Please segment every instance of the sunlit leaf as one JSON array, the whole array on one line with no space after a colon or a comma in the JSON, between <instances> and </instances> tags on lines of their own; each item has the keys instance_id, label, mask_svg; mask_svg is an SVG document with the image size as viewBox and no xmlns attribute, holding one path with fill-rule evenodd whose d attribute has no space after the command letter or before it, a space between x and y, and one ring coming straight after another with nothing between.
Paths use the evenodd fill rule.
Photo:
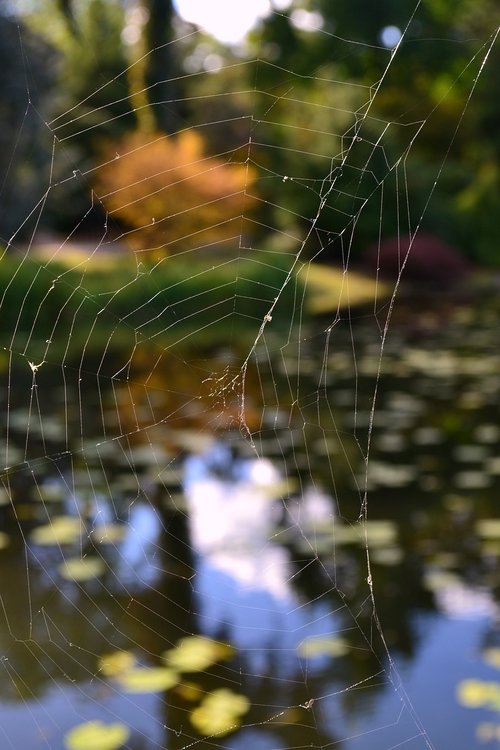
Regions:
<instances>
[{"instance_id":1,"label":"sunlit leaf","mask_svg":"<svg viewBox=\"0 0 500 750\"><path fill-rule=\"evenodd\" d=\"M202 636L187 636L179 641L176 647L163 653L163 657L167 664L177 670L183 672L188 672L203 671L215 663L232 657L234 653L234 648L229 645L215 641L209 638Z\"/></svg>"},{"instance_id":2,"label":"sunlit leaf","mask_svg":"<svg viewBox=\"0 0 500 750\"><path fill-rule=\"evenodd\" d=\"M70 730L65 736L64 740L67 750L116 750L121 747L126 742L130 735L130 730L124 724L116 723L107 725L99 721L91 721L79 725Z\"/></svg>"},{"instance_id":3,"label":"sunlit leaf","mask_svg":"<svg viewBox=\"0 0 500 750\"><path fill-rule=\"evenodd\" d=\"M58 545L71 544L75 542L79 539L82 529L82 524L80 518L65 516L57 516L48 524L37 527L30 533L30 538L33 543L40 545Z\"/></svg>"},{"instance_id":4,"label":"sunlit leaf","mask_svg":"<svg viewBox=\"0 0 500 750\"><path fill-rule=\"evenodd\" d=\"M125 536L127 532L127 528L122 524L104 524L96 527L92 530L92 538L94 542L100 544L115 543L121 541Z\"/></svg>"},{"instance_id":5,"label":"sunlit leaf","mask_svg":"<svg viewBox=\"0 0 500 750\"><path fill-rule=\"evenodd\" d=\"M494 518L487 519L483 519L478 521L476 525L476 531L479 536L485 539L500 539L500 519Z\"/></svg>"},{"instance_id":6,"label":"sunlit leaf","mask_svg":"<svg viewBox=\"0 0 500 750\"><path fill-rule=\"evenodd\" d=\"M492 681L483 681L475 679L468 679L460 682L457 687L457 699L460 704L469 708L487 708L493 710L500 710L500 683Z\"/></svg>"},{"instance_id":7,"label":"sunlit leaf","mask_svg":"<svg viewBox=\"0 0 500 750\"><path fill-rule=\"evenodd\" d=\"M102 655L98 662L99 671L106 676L117 676L133 668L136 662L136 657L132 652L122 650Z\"/></svg>"},{"instance_id":8,"label":"sunlit leaf","mask_svg":"<svg viewBox=\"0 0 500 750\"><path fill-rule=\"evenodd\" d=\"M347 654L350 648L348 643L342 638L334 636L319 636L305 639L301 642L297 648L297 652L301 657L308 658L325 655L338 657Z\"/></svg>"},{"instance_id":9,"label":"sunlit leaf","mask_svg":"<svg viewBox=\"0 0 500 750\"><path fill-rule=\"evenodd\" d=\"M73 558L65 560L58 568L60 575L67 580L82 581L90 580L103 574L106 568L103 559L92 557L85 558Z\"/></svg>"},{"instance_id":10,"label":"sunlit leaf","mask_svg":"<svg viewBox=\"0 0 500 750\"><path fill-rule=\"evenodd\" d=\"M250 709L250 702L245 696L234 693L227 689L219 689L207 695L199 707L193 711L190 718L191 722L199 734L206 736L215 735L224 735L236 730L241 722L241 717Z\"/></svg>"},{"instance_id":11,"label":"sunlit leaf","mask_svg":"<svg viewBox=\"0 0 500 750\"><path fill-rule=\"evenodd\" d=\"M121 686L127 693L146 693L163 691L168 689L175 685L178 681L178 674L172 670L165 667L152 667L150 668L142 668L130 669L122 673L118 678Z\"/></svg>"}]
</instances>

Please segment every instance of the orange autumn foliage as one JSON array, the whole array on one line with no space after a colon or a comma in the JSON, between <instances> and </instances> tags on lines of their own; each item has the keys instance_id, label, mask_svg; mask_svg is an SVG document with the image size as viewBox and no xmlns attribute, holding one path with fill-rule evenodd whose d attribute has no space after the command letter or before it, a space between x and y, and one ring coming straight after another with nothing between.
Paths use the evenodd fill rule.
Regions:
<instances>
[{"instance_id":1,"label":"orange autumn foliage","mask_svg":"<svg viewBox=\"0 0 500 750\"><path fill-rule=\"evenodd\" d=\"M206 156L203 138L192 128L175 135L155 134L147 136L139 131L127 135L118 144L114 144L115 158L107 161L96 170L95 190L110 216L125 228L124 237L134 250L146 252L156 257L224 242L241 235L250 206L255 200L245 193L253 179L252 171L246 164L236 161L234 152L220 156Z\"/></svg>"}]
</instances>

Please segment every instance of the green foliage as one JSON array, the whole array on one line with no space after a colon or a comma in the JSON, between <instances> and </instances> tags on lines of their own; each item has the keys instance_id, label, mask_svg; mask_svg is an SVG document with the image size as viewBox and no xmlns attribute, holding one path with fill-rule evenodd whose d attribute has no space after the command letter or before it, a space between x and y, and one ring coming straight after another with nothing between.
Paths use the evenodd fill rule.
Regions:
<instances>
[{"instance_id":1,"label":"green foliage","mask_svg":"<svg viewBox=\"0 0 500 750\"><path fill-rule=\"evenodd\" d=\"M0 338L0 347L16 352L16 357L33 362L80 358L83 350L88 357L105 346L107 350L133 346L135 342L162 348L185 338L187 344L194 339L200 348L228 339L228 319L235 334L253 336L282 287L294 257L286 254L256 251L254 260L235 259L214 265L213 257L198 260L190 255L165 260L152 270L122 258L92 265L85 271L24 259L5 257L0 265L0 289L5 291L1 300L3 334ZM284 287L280 301L273 314L274 325L289 326L297 291L293 282ZM25 300L20 313L18 302ZM199 322L193 329L193 319ZM100 324L96 328L96 315Z\"/></svg>"}]
</instances>

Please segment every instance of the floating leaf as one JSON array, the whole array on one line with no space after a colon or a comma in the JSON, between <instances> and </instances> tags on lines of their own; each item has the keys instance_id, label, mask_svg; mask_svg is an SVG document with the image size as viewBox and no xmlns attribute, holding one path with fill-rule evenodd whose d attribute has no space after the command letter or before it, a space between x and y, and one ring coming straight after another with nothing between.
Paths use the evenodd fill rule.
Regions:
<instances>
[{"instance_id":1,"label":"floating leaf","mask_svg":"<svg viewBox=\"0 0 500 750\"><path fill-rule=\"evenodd\" d=\"M105 569L105 564L102 559L94 557L87 557L85 558L72 558L65 561L58 568L60 575L67 580L84 581L93 579L104 573Z\"/></svg>"},{"instance_id":2,"label":"floating leaf","mask_svg":"<svg viewBox=\"0 0 500 750\"><path fill-rule=\"evenodd\" d=\"M484 539L500 539L500 519L494 518L488 519L483 519L477 522L476 527L476 531L478 535Z\"/></svg>"},{"instance_id":3,"label":"floating leaf","mask_svg":"<svg viewBox=\"0 0 500 750\"><path fill-rule=\"evenodd\" d=\"M142 668L130 669L122 673L119 677L119 682L122 688L128 693L147 693L163 691L168 689L175 685L178 681L178 674L172 670L165 667L154 667L150 668Z\"/></svg>"},{"instance_id":4,"label":"floating leaf","mask_svg":"<svg viewBox=\"0 0 500 750\"><path fill-rule=\"evenodd\" d=\"M130 730L124 724L116 723L107 725L99 721L91 721L77 726L66 733L64 740L67 750L116 750L121 747L126 742L130 735Z\"/></svg>"},{"instance_id":5,"label":"floating leaf","mask_svg":"<svg viewBox=\"0 0 500 750\"><path fill-rule=\"evenodd\" d=\"M122 524L103 524L96 527L92 530L92 538L95 543L100 544L112 544L121 541L125 536L127 532L127 528Z\"/></svg>"},{"instance_id":6,"label":"floating leaf","mask_svg":"<svg viewBox=\"0 0 500 750\"><path fill-rule=\"evenodd\" d=\"M211 639L203 636L188 636L179 640L176 647L163 653L163 657L167 664L179 671L184 672L189 672L202 671L219 661L231 658L234 653L234 647Z\"/></svg>"},{"instance_id":7,"label":"floating leaf","mask_svg":"<svg viewBox=\"0 0 500 750\"><path fill-rule=\"evenodd\" d=\"M79 540L82 529L82 524L79 518L64 516L57 516L48 524L37 527L31 533L30 538L33 543L40 545L58 545L71 544Z\"/></svg>"},{"instance_id":8,"label":"floating leaf","mask_svg":"<svg viewBox=\"0 0 500 750\"><path fill-rule=\"evenodd\" d=\"M301 657L308 658L327 655L330 656L343 656L348 653L350 647L348 643L342 638L334 636L321 636L304 639L297 648L297 652Z\"/></svg>"},{"instance_id":9,"label":"floating leaf","mask_svg":"<svg viewBox=\"0 0 500 750\"><path fill-rule=\"evenodd\" d=\"M241 717L250 709L250 702L245 696L234 693L227 689L220 689L208 694L199 707L193 711L190 718L191 722L199 734L206 736L215 735L225 735L237 729L241 722Z\"/></svg>"},{"instance_id":10,"label":"floating leaf","mask_svg":"<svg viewBox=\"0 0 500 750\"><path fill-rule=\"evenodd\" d=\"M484 650L482 653L483 660L489 665L496 668L500 669L500 648L496 647L492 647Z\"/></svg>"},{"instance_id":11,"label":"floating leaf","mask_svg":"<svg viewBox=\"0 0 500 750\"><path fill-rule=\"evenodd\" d=\"M484 681L473 679L467 679L459 683L457 687L457 699L460 704L469 708L487 708L493 710L500 710L500 683L493 681Z\"/></svg>"},{"instance_id":12,"label":"floating leaf","mask_svg":"<svg viewBox=\"0 0 500 750\"><path fill-rule=\"evenodd\" d=\"M132 652L123 650L105 654L101 657L98 662L99 671L106 676L116 676L132 669L136 663L136 657Z\"/></svg>"}]
</instances>

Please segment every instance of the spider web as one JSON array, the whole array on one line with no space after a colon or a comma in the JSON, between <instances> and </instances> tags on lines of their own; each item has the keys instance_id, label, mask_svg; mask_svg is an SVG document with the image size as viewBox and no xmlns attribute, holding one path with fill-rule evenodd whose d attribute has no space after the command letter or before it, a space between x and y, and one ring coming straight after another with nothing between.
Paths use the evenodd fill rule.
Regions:
<instances>
[{"instance_id":1,"label":"spider web","mask_svg":"<svg viewBox=\"0 0 500 750\"><path fill-rule=\"evenodd\" d=\"M112 119L86 98L49 121L34 105L32 88L26 83L26 109L18 134L21 145L29 122L36 121L53 147L46 182L7 244L2 259L2 519L2 731L4 747L63 747L72 728L92 720L128 727L120 746L131 748L357 748L440 748L438 725L420 699L419 682L433 680L430 666L415 675L404 656L405 623L398 620L398 602L415 570L401 554L406 515L399 508L393 521L386 503L372 509L371 492L403 492L415 478L410 467L397 459L401 430L418 425L421 442L433 441L415 396L385 384L386 362L415 370L446 366L435 349L408 352L401 329L391 323L406 262L445 171L448 156L496 37L480 41L449 89L464 77L471 81L448 122L443 155L414 198L407 163L449 92L422 118L380 116L376 105L399 70L400 52L421 9L417 6L395 47L373 47L317 29L313 33L332 46L334 62L306 73L281 66L262 40L248 59L208 57L202 32L182 29L171 46L185 62L186 72L171 85L190 79L192 95L155 103L154 108L189 111L167 136L152 129L146 139L109 145L109 127L125 116L128 98L116 95ZM392 285L380 279L376 268L365 288L352 267L358 239L369 235L379 249L386 221L393 222L400 244L400 265ZM360 52L376 54L381 75L368 86L341 78L337 59ZM46 239L44 222L64 202L80 199L87 201L63 239ZM181 646L190 635L219 650L207 664L178 665ZM102 131L103 151L97 165L73 161L79 138ZM95 90L102 93L137 70L143 57ZM437 682L436 702L451 705L450 686ZM171 140L177 144L167 163L161 149ZM214 695L227 702L211 710ZM146 109L138 90L135 109ZM133 171L143 157L149 167Z\"/></svg>"}]
</instances>

